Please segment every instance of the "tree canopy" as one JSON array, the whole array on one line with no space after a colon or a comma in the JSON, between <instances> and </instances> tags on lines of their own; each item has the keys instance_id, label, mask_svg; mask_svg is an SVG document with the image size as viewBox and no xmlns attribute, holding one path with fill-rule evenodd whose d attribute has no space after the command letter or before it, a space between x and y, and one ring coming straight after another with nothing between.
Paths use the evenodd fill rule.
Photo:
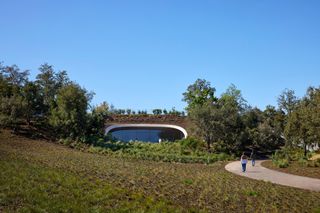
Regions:
<instances>
[{"instance_id":1,"label":"tree canopy","mask_svg":"<svg viewBox=\"0 0 320 213\"><path fill-rule=\"evenodd\" d=\"M214 96L214 94L216 90L213 86L212 88L209 82L203 79L197 79L192 85L188 86L187 90L183 95L183 101L187 102L188 106L187 105L187 110L191 110L193 107L202 106L202 105L207 103L208 102L214 102L218 99Z\"/></svg>"}]
</instances>

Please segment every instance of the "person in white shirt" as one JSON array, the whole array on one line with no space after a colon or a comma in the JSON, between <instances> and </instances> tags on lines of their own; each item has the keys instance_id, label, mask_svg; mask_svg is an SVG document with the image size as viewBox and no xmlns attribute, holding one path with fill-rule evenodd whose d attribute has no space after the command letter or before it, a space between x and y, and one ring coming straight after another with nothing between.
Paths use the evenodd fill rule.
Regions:
<instances>
[{"instance_id":1,"label":"person in white shirt","mask_svg":"<svg viewBox=\"0 0 320 213\"><path fill-rule=\"evenodd\" d=\"M241 161L242 168L242 172L246 172L246 165L248 161L248 157L246 156L244 152L243 151L241 158L240 162Z\"/></svg>"}]
</instances>

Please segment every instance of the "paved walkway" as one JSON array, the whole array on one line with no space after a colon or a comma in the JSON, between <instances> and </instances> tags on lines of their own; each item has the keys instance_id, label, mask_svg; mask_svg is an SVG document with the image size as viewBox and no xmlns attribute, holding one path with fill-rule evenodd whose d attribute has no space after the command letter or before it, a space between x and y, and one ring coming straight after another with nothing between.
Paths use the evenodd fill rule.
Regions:
<instances>
[{"instance_id":1,"label":"paved walkway","mask_svg":"<svg viewBox=\"0 0 320 213\"><path fill-rule=\"evenodd\" d=\"M320 192L320 179L305 177L280 172L262 167L261 164L264 161L256 161L256 164L253 168L250 161L247 165L247 171L244 173L242 172L241 167L240 161L236 161L228 164L225 167L226 170L235 174L243 176L254 179L268 181L277 184L288 186Z\"/></svg>"}]
</instances>

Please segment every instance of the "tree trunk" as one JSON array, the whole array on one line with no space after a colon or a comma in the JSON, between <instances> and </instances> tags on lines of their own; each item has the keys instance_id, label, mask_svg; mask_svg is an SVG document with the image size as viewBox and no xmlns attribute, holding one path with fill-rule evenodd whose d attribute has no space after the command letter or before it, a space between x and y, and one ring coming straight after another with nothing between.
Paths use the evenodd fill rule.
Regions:
<instances>
[{"instance_id":1,"label":"tree trunk","mask_svg":"<svg viewBox=\"0 0 320 213\"><path fill-rule=\"evenodd\" d=\"M211 141L207 140L207 149L209 153L210 151L210 142Z\"/></svg>"}]
</instances>

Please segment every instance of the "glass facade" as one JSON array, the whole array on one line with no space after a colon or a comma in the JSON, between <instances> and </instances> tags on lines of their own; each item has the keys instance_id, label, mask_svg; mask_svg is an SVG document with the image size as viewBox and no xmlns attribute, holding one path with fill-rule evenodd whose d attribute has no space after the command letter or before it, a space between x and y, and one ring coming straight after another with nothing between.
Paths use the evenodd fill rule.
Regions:
<instances>
[{"instance_id":1,"label":"glass facade","mask_svg":"<svg viewBox=\"0 0 320 213\"><path fill-rule=\"evenodd\" d=\"M114 140L127 142L132 141L154 142L153 143L161 141L172 141L179 140L183 138L184 138L184 134L180 131L176 129L172 128L158 127L120 127L122 128L117 128L113 129L109 132L111 136Z\"/></svg>"}]
</instances>

